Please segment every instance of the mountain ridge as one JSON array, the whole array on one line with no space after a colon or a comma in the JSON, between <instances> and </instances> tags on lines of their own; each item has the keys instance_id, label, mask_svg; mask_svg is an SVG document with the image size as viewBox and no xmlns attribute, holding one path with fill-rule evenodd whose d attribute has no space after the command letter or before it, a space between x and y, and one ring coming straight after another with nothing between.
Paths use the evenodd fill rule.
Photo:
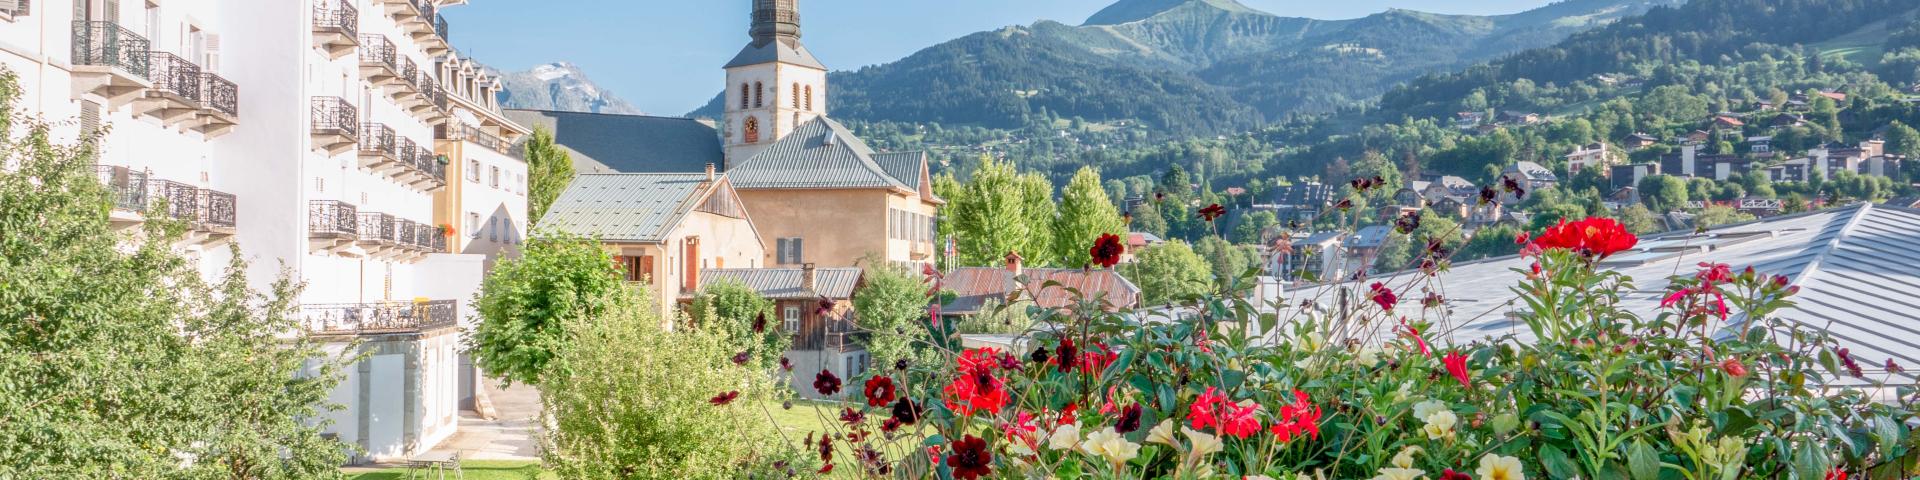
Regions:
<instances>
[{"instance_id":1,"label":"mountain ridge","mask_svg":"<svg viewBox=\"0 0 1920 480\"><path fill-rule=\"evenodd\" d=\"M642 115L643 111L605 89L593 83L576 65L562 61L535 66L527 71L496 73L503 85L502 104L504 108L595 113Z\"/></svg>"}]
</instances>

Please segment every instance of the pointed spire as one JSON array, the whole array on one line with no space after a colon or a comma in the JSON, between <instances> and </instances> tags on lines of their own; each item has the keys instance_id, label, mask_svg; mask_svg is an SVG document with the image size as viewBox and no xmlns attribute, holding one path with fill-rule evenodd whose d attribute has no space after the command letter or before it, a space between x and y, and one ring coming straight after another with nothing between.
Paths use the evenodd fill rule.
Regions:
<instances>
[{"instance_id":1,"label":"pointed spire","mask_svg":"<svg viewBox=\"0 0 1920 480\"><path fill-rule=\"evenodd\" d=\"M750 34L756 44L763 44L773 40L796 41L801 37L800 20L797 8L797 0L753 0L753 22Z\"/></svg>"}]
</instances>

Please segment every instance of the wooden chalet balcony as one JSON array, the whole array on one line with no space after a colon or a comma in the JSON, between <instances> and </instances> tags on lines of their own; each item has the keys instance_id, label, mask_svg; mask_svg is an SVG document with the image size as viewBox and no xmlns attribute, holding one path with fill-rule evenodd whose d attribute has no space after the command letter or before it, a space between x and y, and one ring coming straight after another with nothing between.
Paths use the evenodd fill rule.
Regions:
<instances>
[{"instance_id":1,"label":"wooden chalet balcony","mask_svg":"<svg viewBox=\"0 0 1920 480\"><path fill-rule=\"evenodd\" d=\"M352 51L361 44L358 33L359 13L350 0L316 0L313 15L313 35L315 47L321 49L331 59L337 59Z\"/></svg>"},{"instance_id":2,"label":"wooden chalet balcony","mask_svg":"<svg viewBox=\"0 0 1920 480\"><path fill-rule=\"evenodd\" d=\"M853 322L846 320L836 320L828 323L823 334L822 343L827 350L843 352L856 351L864 351L867 333L858 329Z\"/></svg>"},{"instance_id":3,"label":"wooden chalet balcony","mask_svg":"<svg viewBox=\"0 0 1920 480\"><path fill-rule=\"evenodd\" d=\"M456 326L458 321L457 302L453 300L435 300L422 302L311 304L301 306L302 322L308 332L316 335L337 336L350 336L396 334L416 334L431 330Z\"/></svg>"},{"instance_id":4,"label":"wooden chalet balcony","mask_svg":"<svg viewBox=\"0 0 1920 480\"><path fill-rule=\"evenodd\" d=\"M72 77L74 95L93 94L106 98L108 107L117 108L138 98L149 87L150 59L148 53L151 49L149 40L131 30L109 21L75 21L72 26Z\"/></svg>"},{"instance_id":5,"label":"wooden chalet balcony","mask_svg":"<svg viewBox=\"0 0 1920 480\"><path fill-rule=\"evenodd\" d=\"M359 238L359 219L357 207L344 202L332 200L310 200L308 215L310 251L336 253L355 245Z\"/></svg>"},{"instance_id":6,"label":"wooden chalet balcony","mask_svg":"<svg viewBox=\"0 0 1920 480\"><path fill-rule=\"evenodd\" d=\"M356 108L346 100L338 97L312 97L310 104L311 135L314 149L332 155L337 155L355 147L358 143L359 131L359 115Z\"/></svg>"},{"instance_id":7,"label":"wooden chalet balcony","mask_svg":"<svg viewBox=\"0 0 1920 480\"><path fill-rule=\"evenodd\" d=\"M179 56L165 52L144 52L148 57L150 87L144 91L143 97L133 102L133 114L156 118L165 126L171 127L196 119L202 109L201 102L203 73L200 67Z\"/></svg>"},{"instance_id":8,"label":"wooden chalet balcony","mask_svg":"<svg viewBox=\"0 0 1920 480\"><path fill-rule=\"evenodd\" d=\"M239 90L236 84L218 75L208 72L202 72L199 84L201 91L199 96L201 108L196 115L197 125L193 127L209 139L225 135L238 125L239 113Z\"/></svg>"}]
</instances>

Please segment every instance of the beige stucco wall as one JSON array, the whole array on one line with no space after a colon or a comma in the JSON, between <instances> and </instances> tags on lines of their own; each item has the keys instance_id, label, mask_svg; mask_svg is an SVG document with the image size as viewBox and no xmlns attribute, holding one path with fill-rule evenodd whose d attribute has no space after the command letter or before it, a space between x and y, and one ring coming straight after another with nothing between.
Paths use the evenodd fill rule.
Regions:
<instances>
[{"instance_id":1,"label":"beige stucco wall","mask_svg":"<svg viewBox=\"0 0 1920 480\"><path fill-rule=\"evenodd\" d=\"M888 239L889 208L913 211L930 216L936 215L937 207L922 201L917 197L883 189L779 189L753 190L741 189L739 194L759 231L764 256L761 265L777 268L777 241L782 238L803 238L802 261L821 267L852 267L863 258L873 256L896 262L915 262L910 242Z\"/></svg>"},{"instance_id":2,"label":"beige stucco wall","mask_svg":"<svg viewBox=\"0 0 1920 480\"><path fill-rule=\"evenodd\" d=\"M752 224L746 219L729 217L702 212L693 212L670 234L665 244L607 243L616 254L623 256L650 256L654 258L652 277L656 280L650 290L664 318L669 318L679 299L685 291L683 287L687 272L684 246L692 239L699 239L699 268L755 268L765 266L766 254Z\"/></svg>"}]
</instances>

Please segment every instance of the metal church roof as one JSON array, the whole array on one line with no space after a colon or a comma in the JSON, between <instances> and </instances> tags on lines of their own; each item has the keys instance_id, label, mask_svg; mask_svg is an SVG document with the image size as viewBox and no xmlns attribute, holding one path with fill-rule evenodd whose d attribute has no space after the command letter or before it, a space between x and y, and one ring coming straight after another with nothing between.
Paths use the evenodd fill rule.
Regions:
<instances>
[{"instance_id":1,"label":"metal church roof","mask_svg":"<svg viewBox=\"0 0 1920 480\"><path fill-rule=\"evenodd\" d=\"M706 174L583 174L578 176L556 200L539 222L538 228L556 230L606 241L661 242L715 185L725 181L710 183Z\"/></svg>"},{"instance_id":2,"label":"metal church roof","mask_svg":"<svg viewBox=\"0 0 1920 480\"><path fill-rule=\"evenodd\" d=\"M746 189L867 188L893 188L914 191L918 189L897 178L875 160L876 153L843 125L826 117L819 117L805 123L761 152L731 168L728 173L737 188ZM883 158L906 158L901 154L885 154ZM918 170L916 166L912 183L918 185ZM916 157L924 161L924 156Z\"/></svg>"}]
</instances>

